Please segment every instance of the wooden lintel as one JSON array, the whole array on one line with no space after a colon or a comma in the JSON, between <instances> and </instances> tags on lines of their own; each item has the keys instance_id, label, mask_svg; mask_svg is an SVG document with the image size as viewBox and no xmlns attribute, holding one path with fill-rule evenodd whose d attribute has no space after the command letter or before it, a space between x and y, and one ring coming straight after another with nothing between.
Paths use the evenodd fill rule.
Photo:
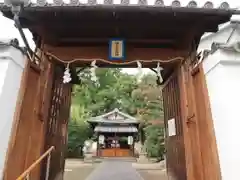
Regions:
<instances>
[{"instance_id":1,"label":"wooden lintel","mask_svg":"<svg viewBox=\"0 0 240 180\"><path fill-rule=\"evenodd\" d=\"M71 42L75 43L73 42L84 43L92 43L107 42L108 44L109 38L75 38L77 37L73 38L63 38L59 37L61 38L56 38L60 40L57 42L67 42L71 43ZM127 39L127 42L130 43L141 43L152 44L169 43L173 43L175 42L174 39L164 38L162 39Z\"/></svg>"},{"instance_id":2,"label":"wooden lintel","mask_svg":"<svg viewBox=\"0 0 240 180\"><path fill-rule=\"evenodd\" d=\"M54 17L47 20L49 21L36 22L30 21L27 19L20 19L23 26L24 27L30 28L39 27L44 27L52 29L64 28L68 27L75 28L85 28L89 27L94 28L94 27L99 28L103 28L116 27L114 26L129 28L129 27L134 28L146 28L151 29L154 27L158 29L171 29L175 28L182 29L186 29L191 26L191 22L195 22L193 19L186 21L183 20L179 21L174 18L169 18L167 19L163 17L159 17L151 19L143 17L144 18L138 19L132 19L128 17L121 20L113 18L102 19L90 18L82 17L84 18L74 18L76 19L69 18L65 18L67 19L61 18L57 19ZM168 24L168 26L159 26L159 22L161 22L161 24ZM170 21L175 23L173 24L169 24ZM144 27L142 23L142 22L144 21Z\"/></svg>"},{"instance_id":3,"label":"wooden lintel","mask_svg":"<svg viewBox=\"0 0 240 180\"><path fill-rule=\"evenodd\" d=\"M87 59L95 58L99 58L108 59L108 46L102 47L55 47L47 45L45 45L44 50L46 52L50 52L57 56L63 60L70 60L76 58L89 58ZM129 45L126 54L127 60L124 62L139 59L149 60L156 59L166 59L164 60L170 59L177 56L183 56L187 55L187 52L183 50L170 49L152 48L139 48L129 47Z\"/></svg>"},{"instance_id":4,"label":"wooden lintel","mask_svg":"<svg viewBox=\"0 0 240 180\"><path fill-rule=\"evenodd\" d=\"M46 45L44 49L45 52L48 52L52 54L63 61L67 62L72 60L75 59L87 59L86 61L82 60L77 61L73 64L77 64L79 66L89 64L94 60L97 59L103 59L109 61L108 56L109 51L107 46L99 47L55 47L47 45ZM145 60L147 65L146 68L150 67L150 64L154 64L156 67L156 62L152 63L150 62L153 60L161 60L166 61L177 57L181 57L185 58L187 56L187 52L183 50L182 51L173 49L150 48L138 48L130 47L128 46L126 53L126 58L125 60L111 61L112 62L121 64L121 63L134 61L137 60ZM175 64L175 60L174 62L168 63L167 64ZM134 64L135 67L137 67L137 64ZM130 67L130 64L126 65ZM165 64L164 62L163 65Z\"/></svg>"}]
</instances>

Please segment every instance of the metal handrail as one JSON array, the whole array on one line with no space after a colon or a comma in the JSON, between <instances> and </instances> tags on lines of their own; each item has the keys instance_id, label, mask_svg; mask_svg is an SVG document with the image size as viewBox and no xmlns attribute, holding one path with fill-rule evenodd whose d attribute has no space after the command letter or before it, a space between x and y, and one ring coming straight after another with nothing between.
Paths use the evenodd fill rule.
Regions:
<instances>
[{"instance_id":1,"label":"metal handrail","mask_svg":"<svg viewBox=\"0 0 240 180\"><path fill-rule=\"evenodd\" d=\"M48 180L49 174L50 162L51 156L51 152L56 148L53 146L51 147L39 158L25 171L15 180L30 180L30 174L33 169L46 157L48 157L47 160L47 164L46 173L45 180Z\"/></svg>"}]
</instances>

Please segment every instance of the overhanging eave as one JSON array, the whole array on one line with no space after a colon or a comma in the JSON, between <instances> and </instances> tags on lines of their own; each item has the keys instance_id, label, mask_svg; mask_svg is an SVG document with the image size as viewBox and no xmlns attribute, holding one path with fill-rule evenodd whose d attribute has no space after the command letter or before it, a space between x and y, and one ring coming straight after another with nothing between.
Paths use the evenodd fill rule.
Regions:
<instances>
[{"instance_id":1,"label":"overhanging eave","mask_svg":"<svg viewBox=\"0 0 240 180\"><path fill-rule=\"evenodd\" d=\"M34 34L35 38L44 36L45 43L54 45L55 46L66 46L70 45L77 46L86 44L89 45L96 43L100 46L107 43L109 38L118 37L127 39L131 45L155 45L161 48L165 47L170 48L177 48L183 39L188 35L193 26L197 26L197 32L195 32L197 36L201 36L205 32L216 32L219 24L229 21L232 14L240 13L238 11L231 9L213 8L183 7L179 7L175 5L171 6L149 5L140 5L122 4L118 5L114 4L80 4L76 5L68 4L47 4L43 6L40 4L30 4L24 7L20 14L20 20L22 27L29 28L32 33ZM13 15L9 6L1 5L0 8L4 15L5 16L12 19Z\"/></svg>"}]
</instances>

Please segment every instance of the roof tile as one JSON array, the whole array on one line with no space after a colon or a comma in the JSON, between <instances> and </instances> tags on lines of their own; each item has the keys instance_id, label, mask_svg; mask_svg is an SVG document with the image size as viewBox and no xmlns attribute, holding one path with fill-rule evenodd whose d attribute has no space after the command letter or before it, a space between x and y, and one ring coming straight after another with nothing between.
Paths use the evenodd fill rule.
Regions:
<instances>
[{"instance_id":1,"label":"roof tile","mask_svg":"<svg viewBox=\"0 0 240 180\"><path fill-rule=\"evenodd\" d=\"M193 8L197 8L197 2L195 1L190 1L187 6L188 7Z\"/></svg>"},{"instance_id":2,"label":"roof tile","mask_svg":"<svg viewBox=\"0 0 240 180\"><path fill-rule=\"evenodd\" d=\"M176 0L172 1L172 6L175 7L181 7L181 5L180 1Z\"/></svg>"},{"instance_id":3,"label":"roof tile","mask_svg":"<svg viewBox=\"0 0 240 180\"><path fill-rule=\"evenodd\" d=\"M91 5L96 5L97 4L97 0L88 0L88 3L86 4Z\"/></svg>"},{"instance_id":4,"label":"roof tile","mask_svg":"<svg viewBox=\"0 0 240 180\"><path fill-rule=\"evenodd\" d=\"M87 2L82 0L69 0L69 2L66 2L62 0L54 0L50 2L50 0L34 0L27 2L29 0L26 0L25 5L26 6L33 6L31 7L40 6L72 6L93 5L102 5L100 4L107 5L122 5L124 6L129 5L129 6L133 5L148 6L161 6L177 8L183 7L192 8L209 8L230 9L230 6L228 2L223 2L218 4L214 4L214 3L210 1L206 1L204 4L203 1L197 1L191 0L187 2L185 1L174 0L169 3L169 1L165 0L157 0L152 4L151 5L150 0L135 0L136 2L134 3L130 1L135 1L133 0L120 0L120 4L115 2L117 0L103 0L103 3L101 3L96 0L87 0ZM0 4L0 5L4 5L8 6L11 0L5 0L5 4L1 3Z\"/></svg>"},{"instance_id":5,"label":"roof tile","mask_svg":"<svg viewBox=\"0 0 240 180\"><path fill-rule=\"evenodd\" d=\"M126 5L130 4L130 0L121 0L121 4Z\"/></svg>"}]
</instances>

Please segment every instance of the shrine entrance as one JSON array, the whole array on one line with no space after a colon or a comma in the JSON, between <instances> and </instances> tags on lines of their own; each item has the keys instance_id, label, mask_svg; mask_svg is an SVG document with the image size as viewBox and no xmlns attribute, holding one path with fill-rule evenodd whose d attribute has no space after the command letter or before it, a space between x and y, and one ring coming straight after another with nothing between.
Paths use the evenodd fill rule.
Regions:
<instances>
[{"instance_id":1,"label":"shrine entrance","mask_svg":"<svg viewBox=\"0 0 240 180\"><path fill-rule=\"evenodd\" d=\"M89 0L88 4L82 4L77 1L72 1L66 5L60 0L50 4L45 1L39 1L35 4L21 1L10 1L12 8L9 3L0 5L0 9L6 17L14 20L26 44L26 55L28 59L23 78L18 103L15 114L15 118L4 171L4 180L14 180L51 146L55 146L55 151L51 157L50 175L51 180L62 176L64 169L64 150L66 143L72 84L79 83L77 67L93 69L97 67L141 67L150 68L156 72L158 79L157 83L163 87L165 126L166 132L167 164L167 171L170 179L181 180L221 180L221 175L215 137L204 74L202 68L201 57L196 51L201 37L204 32L217 32L219 24L227 22L233 14L240 12L230 9L227 3L222 3L219 9L214 8L212 3L208 2L202 7L198 7L196 2L192 1L186 6L182 7L179 1L173 1L171 6L164 6L163 1L156 1L155 5L147 5L146 0L139 1L138 5L129 5L129 1L122 1L120 5L114 5L112 1L104 1L104 5L98 5L96 1ZM115 155L117 151L117 132L108 135L109 138L105 144L109 145L108 141L114 142L116 150L108 152L99 147L99 154ZM36 47L35 51L31 50L24 36L22 28L27 28L32 32ZM32 178L37 180L43 177L41 172L46 171L47 165L44 163L31 174ZM96 132L106 136L105 127L96 127ZM134 132L124 132L124 136L134 136ZM121 152L121 156L125 156L125 152ZM126 154L131 154L129 149ZM64 82L61 80L65 75Z\"/></svg>"},{"instance_id":2,"label":"shrine entrance","mask_svg":"<svg viewBox=\"0 0 240 180\"><path fill-rule=\"evenodd\" d=\"M131 117L131 116L119 111L118 109L114 109L113 111L103 115L96 117L93 118L87 121L92 124L92 126L98 138L97 152L97 156L100 157L135 157L134 146L134 144L138 135L138 128L139 122L135 119L137 118Z\"/></svg>"}]
</instances>

